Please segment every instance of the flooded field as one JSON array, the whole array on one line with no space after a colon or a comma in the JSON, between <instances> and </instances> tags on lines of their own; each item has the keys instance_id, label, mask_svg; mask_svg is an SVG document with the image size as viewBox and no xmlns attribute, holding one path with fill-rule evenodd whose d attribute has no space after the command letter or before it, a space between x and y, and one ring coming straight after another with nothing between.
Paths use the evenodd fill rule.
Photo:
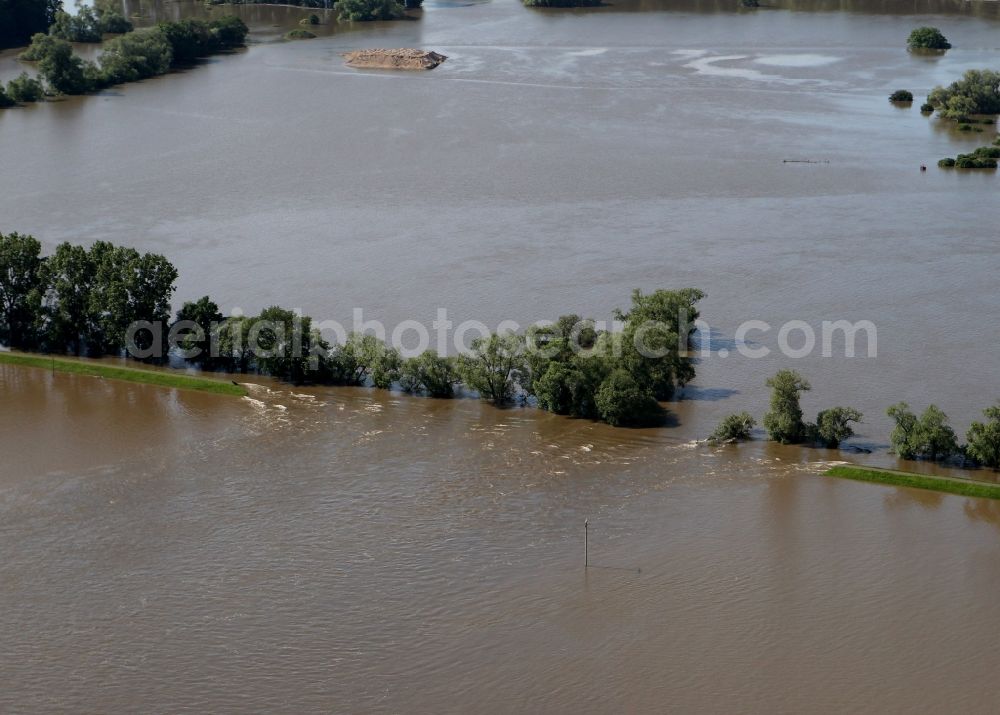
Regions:
<instances>
[{"instance_id":1,"label":"flooded field","mask_svg":"<svg viewBox=\"0 0 1000 715\"><path fill-rule=\"evenodd\" d=\"M347 29L329 23L309 42L278 41L308 10L276 7L237 8L251 26L250 47L186 71L84 97L0 113L0 198L1 231L32 232L46 245L103 239L165 254L181 271L175 304L209 293L223 308L251 312L274 303L350 324L355 307L390 326L409 318L429 324L444 307L452 320L531 322L573 312L608 320L635 288L700 286L710 348L664 430L620 430L524 408L498 410L474 400L435 401L361 389L302 389L261 382L247 399L215 397L0 366L0 710L467 712L471 711L990 712L998 616L1000 510L990 502L824 478L828 463L849 458L889 467L887 405L939 403L961 434L998 395L997 330L996 174L937 170L936 161L993 141L995 129L969 136L885 100L901 87L919 98L971 68L1000 67L1000 3L786 3L746 13L725 2L622 3L587 12L532 12L515 2L427 3L419 20ZM766 410L766 378L783 366L798 369L814 384L803 403L808 417L833 404L855 405L867 415L854 442L872 455L754 444L716 449L698 443L725 413ZM778 325L870 320L878 327L878 356L789 358L776 349ZM338 53L365 47L422 47L449 56L435 71L402 75L346 69ZM903 48L910 28L935 24L956 46L942 57L913 57ZM230 11L194 3L125 4L146 22ZM737 327L750 319L775 326L755 338L773 353L762 360L735 355ZM0 53L0 79L22 71L9 51ZM591 569L583 569L583 520L590 519Z\"/></svg>"}]
</instances>

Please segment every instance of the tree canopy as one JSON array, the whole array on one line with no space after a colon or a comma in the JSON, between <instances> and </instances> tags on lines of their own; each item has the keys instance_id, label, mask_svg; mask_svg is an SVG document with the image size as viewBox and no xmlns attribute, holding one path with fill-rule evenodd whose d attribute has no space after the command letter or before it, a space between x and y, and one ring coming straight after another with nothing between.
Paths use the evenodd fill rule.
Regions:
<instances>
[{"instance_id":1,"label":"tree canopy","mask_svg":"<svg viewBox=\"0 0 1000 715\"><path fill-rule=\"evenodd\" d=\"M338 13L338 19L342 21L369 21L397 19L404 16L404 6L395 0L339 0L334 7Z\"/></svg>"},{"instance_id":2,"label":"tree canopy","mask_svg":"<svg viewBox=\"0 0 1000 715\"><path fill-rule=\"evenodd\" d=\"M808 433L800 404L800 394L811 389L810 384L797 372L785 369L780 371L767 381L767 386L771 388L770 409L764 416L763 424L770 438L783 444L796 444L807 440Z\"/></svg>"},{"instance_id":3,"label":"tree canopy","mask_svg":"<svg viewBox=\"0 0 1000 715\"><path fill-rule=\"evenodd\" d=\"M938 28L925 26L914 29L908 37L907 44L910 49L924 49L943 50L950 49L952 46Z\"/></svg>"},{"instance_id":4,"label":"tree canopy","mask_svg":"<svg viewBox=\"0 0 1000 715\"><path fill-rule=\"evenodd\" d=\"M106 42L96 64L76 56L69 42L59 36L75 36L76 29L60 16L63 25L55 24L54 35L34 34L30 47L20 56L23 61L37 62L39 71L52 93L71 95L92 92L114 85L148 78L164 74L172 67L189 63L199 58L243 46L248 29L239 17L229 16L210 21L192 20L159 23L156 27L127 32ZM106 12L95 17L105 20L114 17ZM92 12L84 18L89 28ZM33 101L27 98L16 101ZM8 85L7 95L12 94Z\"/></svg>"},{"instance_id":5,"label":"tree canopy","mask_svg":"<svg viewBox=\"0 0 1000 715\"><path fill-rule=\"evenodd\" d=\"M967 434L967 449L968 455L982 465L994 469L1000 468L1000 406L993 406L984 410L985 422L974 421Z\"/></svg>"},{"instance_id":6,"label":"tree canopy","mask_svg":"<svg viewBox=\"0 0 1000 715\"><path fill-rule=\"evenodd\" d=\"M967 70L961 79L954 82L947 87L937 86L928 94L928 104L932 105L944 117L961 121L975 114L1000 114L1000 71L986 70Z\"/></svg>"},{"instance_id":7,"label":"tree canopy","mask_svg":"<svg viewBox=\"0 0 1000 715\"><path fill-rule=\"evenodd\" d=\"M959 451L956 436L953 430L948 424L948 417L935 405L930 405L919 418L911 411L905 401L889 407L886 414L895 421L895 426L890 436L891 449L902 459L915 459L940 460L951 456Z\"/></svg>"},{"instance_id":8,"label":"tree canopy","mask_svg":"<svg viewBox=\"0 0 1000 715\"><path fill-rule=\"evenodd\" d=\"M730 443L751 440L751 433L756 424L755 420L748 412L742 412L725 416L707 440L716 443Z\"/></svg>"}]
</instances>

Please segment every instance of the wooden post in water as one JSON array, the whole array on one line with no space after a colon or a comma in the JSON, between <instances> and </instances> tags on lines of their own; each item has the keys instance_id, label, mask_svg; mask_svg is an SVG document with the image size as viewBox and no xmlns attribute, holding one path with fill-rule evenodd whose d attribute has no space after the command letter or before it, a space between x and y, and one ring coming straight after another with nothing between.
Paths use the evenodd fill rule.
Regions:
<instances>
[{"instance_id":1,"label":"wooden post in water","mask_svg":"<svg viewBox=\"0 0 1000 715\"><path fill-rule=\"evenodd\" d=\"M585 569L589 567L589 520L585 520Z\"/></svg>"}]
</instances>

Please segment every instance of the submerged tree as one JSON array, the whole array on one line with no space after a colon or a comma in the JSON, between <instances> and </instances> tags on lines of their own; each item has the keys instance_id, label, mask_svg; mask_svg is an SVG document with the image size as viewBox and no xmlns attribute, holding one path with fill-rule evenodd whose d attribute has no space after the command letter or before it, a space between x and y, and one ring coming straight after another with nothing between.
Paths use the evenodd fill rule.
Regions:
<instances>
[{"instance_id":1,"label":"submerged tree","mask_svg":"<svg viewBox=\"0 0 1000 715\"><path fill-rule=\"evenodd\" d=\"M746 411L725 416L707 440L711 442L720 443L730 443L751 440L751 433L756 424L755 419Z\"/></svg>"},{"instance_id":2,"label":"submerged tree","mask_svg":"<svg viewBox=\"0 0 1000 715\"><path fill-rule=\"evenodd\" d=\"M16 233L0 234L0 343L16 349L24 349L36 346L40 317L40 311L44 288L44 264L41 255L41 244L33 236Z\"/></svg>"},{"instance_id":3,"label":"submerged tree","mask_svg":"<svg viewBox=\"0 0 1000 715\"><path fill-rule=\"evenodd\" d=\"M218 354L213 355L213 335L224 322L224 318L217 304L206 295L194 302L185 302L177 314L177 319L171 327L170 332L179 349L185 352L184 357L206 369L213 369L223 364ZM216 345L215 353L219 352Z\"/></svg>"},{"instance_id":4,"label":"submerged tree","mask_svg":"<svg viewBox=\"0 0 1000 715\"><path fill-rule=\"evenodd\" d=\"M890 436L890 444L893 451L902 459L917 459L939 460L951 456L959 451L956 436L953 430L947 423L947 416L935 405L930 405L919 418L911 411L905 401L889 407L886 414L895 421L895 426Z\"/></svg>"},{"instance_id":5,"label":"submerged tree","mask_svg":"<svg viewBox=\"0 0 1000 715\"><path fill-rule=\"evenodd\" d=\"M45 43L45 54L39 58L39 72L55 93L70 95L83 94L93 89L93 84L87 70L90 65L84 63L82 59L74 54L69 41L55 39L52 43Z\"/></svg>"},{"instance_id":6,"label":"submerged tree","mask_svg":"<svg viewBox=\"0 0 1000 715\"><path fill-rule=\"evenodd\" d=\"M967 70L961 79L946 87L936 86L928 96L928 102L946 118L958 120L963 120L975 114L1000 114L1000 71L986 70Z\"/></svg>"},{"instance_id":7,"label":"submerged tree","mask_svg":"<svg viewBox=\"0 0 1000 715\"><path fill-rule=\"evenodd\" d=\"M771 388L770 409L764 416L763 424L770 438L783 444L796 444L805 441L808 435L800 403L801 393L811 389L810 384L795 371L786 369L780 371L767 381L767 386Z\"/></svg>"},{"instance_id":8,"label":"submerged tree","mask_svg":"<svg viewBox=\"0 0 1000 715\"><path fill-rule=\"evenodd\" d=\"M853 408L847 407L835 407L819 412L815 432L818 441L828 448L838 448L840 443L852 437L854 433L851 423L861 422L863 416L861 412Z\"/></svg>"},{"instance_id":9,"label":"submerged tree","mask_svg":"<svg viewBox=\"0 0 1000 715\"><path fill-rule=\"evenodd\" d=\"M479 393L482 398L499 405L510 401L514 396L517 384L527 372L524 337L508 333L476 338L472 343L470 353L461 355L458 361L458 370L464 383Z\"/></svg>"},{"instance_id":10,"label":"submerged tree","mask_svg":"<svg viewBox=\"0 0 1000 715\"><path fill-rule=\"evenodd\" d=\"M616 361L618 366L626 370L639 382L649 387L657 400L671 399L676 387L683 386L695 377L694 365L686 352L699 315L697 303L705 297L705 292L693 288L673 291L658 290L646 295L639 290L633 291L631 308L628 312L618 311L616 317L625 322L620 343L620 356Z\"/></svg>"},{"instance_id":11,"label":"submerged tree","mask_svg":"<svg viewBox=\"0 0 1000 715\"><path fill-rule=\"evenodd\" d=\"M981 465L994 469L1000 468L1000 406L992 406L983 411L987 422L973 422L967 434L968 445L967 450L968 455Z\"/></svg>"},{"instance_id":12,"label":"submerged tree","mask_svg":"<svg viewBox=\"0 0 1000 715\"><path fill-rule=\"evenodd\" d=\"M440 398L451 398L454 394L454 388L460 381L455 365L455 361L447 356L439 356L434 350L428 350L417 356L406 360L402 363L399 380L401 388L405 391L411 393L422 392L431 397Z\"/></svg>"},{"instance_id":13,"label":"submerged tree","mask_svg":"<svg viewBox=\"0 0 1000 715\"><path fill-rule=\"evenodd\" d=\"M30 77L26 72L22 72L19 76L9 81L7 87L6 92L12 101L18 103L27 103L36 102L42 99L44 95L44 90L40 81L36 78Z\"/></svg>"},{"instance_id":14,"label":"submerged tree","mask_svg":"<svg viewBox=\"0 0 1000 715\"><path fill-rule=\"evenodd\" d=\"M922 49L945 50L952 47L940 30L934 27L925 27L915 28L910 34L908 38L907 43L909 49Z\"/></svg>"},{"instance_id":15,"label":"submerged tree","mask_svg":"<svg viewBox=\"0 0 1000 715\"><path fill-rule=\"evenodd\" d=\"M613 426L640 426L652 424L663 415L651 389L642 385L626 370L616 369L602 382L595 396L596 409L601 419Z\"/></svg>"}]
</instances>

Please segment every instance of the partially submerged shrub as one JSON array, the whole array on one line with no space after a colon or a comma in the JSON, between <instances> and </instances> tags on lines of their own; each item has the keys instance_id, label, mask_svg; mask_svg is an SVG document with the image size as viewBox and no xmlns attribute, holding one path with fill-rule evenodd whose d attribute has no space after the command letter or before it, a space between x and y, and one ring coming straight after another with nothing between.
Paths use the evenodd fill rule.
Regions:
<instances>
[{"instance_id":1,"label":"partially submerged shrub","mask_svg":"<svg viewBox=\"0 0 1000 715\"><path fill-rule=\"evenodd\" d=\"M300 25L316 25L320 24L320 18L315 14L310 14L310 15L300 20Z\"/></svg>"},{"instance_id":2,"label":"partially submerged shrub","mask_svg":"<svg viewBox=\"0 0 1000 715\"><path fill-rule=\"evenodd\" d=\"M6 89L6 93L13 102L20 103L28 103L40 101L44 95L43 87L40 81L36 78L29 77L28 73L22 72L19 76L9 82Z\"/></svg>"},{"instance_id":3,"label":"partially submerged shrub","mask_svg":"<svg viewBox=\"0 0 1000 715\"><path fill-rule=\"evenodd\" d=\"M725 416L708 439L710 442L721 443L730 443L751 440L751 430L757 425L754 419L747 411Z\"/></svg>"},{"instance_id":4,"label":"partially submerged shrub","mask_svg":"<svg viewBox=\"0 0 1000 715\"><path fill-rule=\"evenodd\" d=\"M929 114L934 112L934 106L928 103L923 103L920 108L921 113Z\"/></svg>"},{"instance_id":5,"label":"partially submerged shrub","mask_svg":"<svg viewBox=\"0 0 1000 715\"><path fill-rule=\"evenodd\" d=\"M907 102L913 102L913 95L910 91L901 89L893 92L889 97L889 101L902 103Z\"/></svg>"},{"instance_id":6,"label":"partially submerged shrub","mask_svg":"<svg viewBox=\"0 0 1000 715\"><path fill-rule=\"evenodd\" d=\"M308 30L300 29L295 29L286 33L284 37L291 40L304 39L312 39L316 37L316 35Z\"/></svg>"},{"instance_id":7,"label":"partially submerged shrub","mask_svg":"<svg viewBox=\"0 0 1000 715\"><path fill-rule=\"evenodd\" d=\"M933 27L921 27L913 30L910 34L907 42L909 49L920 49L943 50L950 49L952 46L938 29Z\"/></svg>"}]
</instances>

